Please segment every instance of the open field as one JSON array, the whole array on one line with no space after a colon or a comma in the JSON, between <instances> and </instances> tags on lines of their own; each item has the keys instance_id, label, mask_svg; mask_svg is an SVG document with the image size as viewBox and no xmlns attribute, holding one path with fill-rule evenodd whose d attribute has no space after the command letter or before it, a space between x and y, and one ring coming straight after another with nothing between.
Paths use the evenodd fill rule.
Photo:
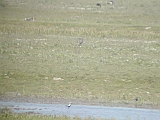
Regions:
<instances>
[{"instance_id":1,"label":"open field","mask_svg":"<svg viewBox=\"0 0 160 120\"><path fill-rule=\"evenodd\" d=\"M0 92L1 96L5 95L18 96L27 96L44 97L54 99L69 99L89 101L90 103L94 102L103 103L111 102L127 104L133 104L138 107L145 106L145 107L160 108L160 23L160 1L156 0L151 0L131 1L125 0L117 1L115 5L109 5L103 1L99 1L102 6L101 8L95 5L98 3L94 0L90 1L81 0L79 3L75 0L69 0L65 3L64 0L28 0L26 3L26 0L0 0L0 74ZM81 47L77 45L77 40L80 36L84 39L83 43ZM25 18L34 16L35 21L24 21ZM136 103L135 100L136 97L140 98Z\"/></svg>"}]
</instances>

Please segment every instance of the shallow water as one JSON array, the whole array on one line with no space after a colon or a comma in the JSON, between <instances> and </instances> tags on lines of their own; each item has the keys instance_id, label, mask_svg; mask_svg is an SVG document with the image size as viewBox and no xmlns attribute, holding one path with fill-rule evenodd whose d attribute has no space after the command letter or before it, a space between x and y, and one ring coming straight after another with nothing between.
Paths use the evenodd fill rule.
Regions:
<instances>
[{"instance_id":1,"label":"shallow water","mask_svg":"<svg viewBox=\"0 0 160 120\"><path fill-rule=\"evenodd\" d=\"M67 105L59 104L44 104L26 103L7 102L4 102L0 101L0 107L7 107L11 109L14 113L27 113L25 112L31 113L47 115L65 115L71 117L77 116L82 118L89 117L89 116L93 118L114 118L117 120L122 120L126 119L133 120L159 120L160 118L160 110L143 109L133 108L112 107L99 106L95 106L77 105L72 105L69 109L65 106Z\"/></svg>"}]
</instances>

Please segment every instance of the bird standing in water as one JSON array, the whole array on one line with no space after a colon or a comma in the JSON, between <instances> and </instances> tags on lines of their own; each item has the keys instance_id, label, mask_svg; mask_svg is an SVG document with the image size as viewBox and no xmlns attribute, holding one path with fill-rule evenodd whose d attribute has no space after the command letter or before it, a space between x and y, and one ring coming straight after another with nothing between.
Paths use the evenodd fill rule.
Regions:
<instances>
[{"instance_id":1,"label":"bird standing in water","mask_svg":"<svg viewBox=\"0 0 160 120\"><path fill-rule=\"evenodd\" d=\"M71 108L72 103L71 101L67 106L69 110L70 106Z\"/></svg>"}]
</instances>

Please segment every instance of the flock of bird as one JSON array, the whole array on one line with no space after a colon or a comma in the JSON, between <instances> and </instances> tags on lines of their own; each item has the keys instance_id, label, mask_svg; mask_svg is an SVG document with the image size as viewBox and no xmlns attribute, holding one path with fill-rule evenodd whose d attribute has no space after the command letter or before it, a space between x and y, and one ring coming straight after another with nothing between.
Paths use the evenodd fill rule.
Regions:
<instances>
[{"instance_id":1,"label":"flock of bird","mask_svg":"<svg viewBox=\"0 0 160 120\"><path fill-rule=\"evenodd\" d=\"M34 21L34 17L28 17L30 18L25 18L25 21ZM114 1L111 1L107 2L107 4L114 5L116 3ZM101 4L99 3L95 4L100 7L101 7Z\"/></svg>"},{"instance_id":2,"label":"flock of bird","mask_svg":"<svg viewBox=\"0 0 160 120\"><path fill-rule=\"evenodd\" d=\"M116 3L114 1L111 1L107 2L107 4L114 5ZM99 3L95 4L100 7L101 7L101 4Z\"/></svg>"},{"instance_id":3,"label":"flock of bird","mask_svg":"<svg viewBox=\"0 0 160 120\"><path fill-rule=\"evenodd\" d=\"M77 40L78 46L81 46L83 42L83 38L78 38ZM31 18L25 18L25 21L34 21L34 17L29 17ZM116 3L114 1L110 1L108 2L107 3L107 4L111 4L112 5ZM72 103L71 101L68 105L66 105L68 109L71 107ZM101 4L99 3L95 4L100 7L101 7ZM138 101L138 97L137 98L136 96L135 101Z\"/></svg>"}]
</instances>

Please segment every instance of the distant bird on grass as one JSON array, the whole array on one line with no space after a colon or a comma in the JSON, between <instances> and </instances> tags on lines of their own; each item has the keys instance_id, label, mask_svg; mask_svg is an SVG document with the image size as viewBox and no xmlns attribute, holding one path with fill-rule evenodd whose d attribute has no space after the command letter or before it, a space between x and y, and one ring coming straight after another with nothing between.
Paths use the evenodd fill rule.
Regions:
<instances>
[{"instance_id":1,"label":"distant bird on grass","mask_svg":"<svg viewBox=\"0 0 160 120\"><path fill-rule=\"evenodd\" d=\"M114 1L110 1L106 4L111 4L112 5L116 3Z\"/></svg>"},{"instance_id":2,"label":"distant bird on grass","mask_svg":"<svg viewBox=\"0 0 160 120\"><path fill-rule=\"evenodd\" d=\"M101 7L101 4L99 3L95 4L100 7Z\"/></svg>"},{"instance_id":3,"label":"distant bird on grass","mask_svg":"<svg viewBox=\"0 0 160 120\"><path fill-rule=\"evenodd\" d=\"M138 101L138 97L137 98L136 96L135 101Z\"/></svg>"},{"instance_id":4,"label":"distant bird on grass","mask_svg":"<svg viewBox=\"0 0 160 120\"><path fill-rule=\"evenodd\" d=\"M72 103L71 101L67 106L69 110L70 106L71 108Z\"/></svg>"},{"instance_id":5,"label":"distant bird on grass","mask_svg":"<svg viewBox=\"0 0 160 120\"><path fill-rule=\"evenodd\" d=\"M29 17L31 18L25 18L25 21L34 21L34 17Z\"/></svg>"},{"instance_id":6,"label":"distant bird on grass","mask_svg":"<svg viewBox=\"0 0 160 120\"><path fill-rule=\"evenodd\" d=\"M82 38L78 38L77 40L78 46L81 46L82 42L83 44L83 39Z\"/></svg>"}]
</instances>

